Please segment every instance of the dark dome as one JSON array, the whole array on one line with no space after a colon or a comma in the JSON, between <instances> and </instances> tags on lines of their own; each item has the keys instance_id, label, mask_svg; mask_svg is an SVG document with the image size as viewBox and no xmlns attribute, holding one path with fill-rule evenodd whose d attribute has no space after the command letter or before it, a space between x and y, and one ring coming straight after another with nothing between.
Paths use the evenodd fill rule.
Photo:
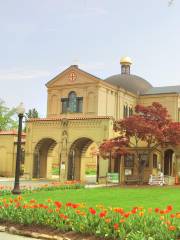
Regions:
<instances>
[{"instance_id":1,"label":"dark dome","mask_svg":"<svg viewBox=\"0 0 180 240\"><path fill-rule=\"evenodd\" d=\"M138 76L129 74L117 74L119 75L114 75L105 79L104 81L105 81L108 83L124 89L130 92L137 94L142 94L149 90L152 86L149 82L142 78Z\"/></svg>"}]
</instances>

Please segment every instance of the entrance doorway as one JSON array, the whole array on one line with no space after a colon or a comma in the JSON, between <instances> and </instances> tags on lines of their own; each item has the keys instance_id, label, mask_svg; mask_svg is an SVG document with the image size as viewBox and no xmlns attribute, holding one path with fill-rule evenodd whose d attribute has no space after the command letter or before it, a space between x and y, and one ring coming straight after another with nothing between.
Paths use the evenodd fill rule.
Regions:
<instances>
[{"instance_id":1,"label":"entrance doorway","mask_svg":"<svg viewBox=\"0 0 180 240\"><path fill-rule=\"evenodd\" d=\"M120 165L121 155L117 154L114 159L114 173L119 173L120 175Z\"/></svg>"},{"instance_id":2,"label":"entrance doorway","mask_svg":"<svg viewBox=\"0 0 180 240\"><path fill-rule=\"evenodd\" d=\"M172 176L173 166L172 168L173 156L173 152L174 154L173 150L169 149L165 151L164 156L164 175Z\"/></svg>"},{"instance_id":3,"label":"entrance doorway","mask_svg":"<svg viewBox=\"0 0 180 240\"><path fill-rule=\"evenodd\" d=\"M51 177L52 167L52 154L53 150L56 145L57 144L55 140L50 138L46 138L41 140L37 143L37 144L34 151L33 170L33 178L49 178Z\"/></svg>"},{"instance_id":4,"label":"entrance doorway","mask_svg":"<svg viewBox=\"0 0 180 240\"><path fill-rule=\"evenodd\" d=\"M92 153L92 147L90 146L93 146L93 152L95 152L94 149L94 142L90 139L85 137L77 139L73 144L72 144L69 152L68 161L68 168L67 179L70 180L81 180L86 181L87 179L85 178L87 178L86 174L88 174L88 167L91 172L90 166L92 168L95 173L96 173L96 169L97 169L95 156ZM96 175L94 175L94 179L96 180Z\"/></svg>"}]
</instances>

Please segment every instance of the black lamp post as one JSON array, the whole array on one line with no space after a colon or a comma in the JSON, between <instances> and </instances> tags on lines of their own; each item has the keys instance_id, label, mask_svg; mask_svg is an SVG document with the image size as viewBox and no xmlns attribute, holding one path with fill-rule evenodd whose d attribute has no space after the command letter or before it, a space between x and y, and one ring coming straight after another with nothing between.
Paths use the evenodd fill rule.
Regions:
<instances>
[{"instance_id":1,"label":"black lamp post","mask_svg":"<svg viewBox=\"0 0 180 240\"><path fill-rule=\"evenodd\" d=\"M100 153L99 152L99 148L96 153L97 159L97 164L96 177L96 181L98 184L99 180L99 157Z\"/></svg>"},{"instance_id":2,"label":"black lamp post","mask_svg":"<svg viewBox=\"0 0 180 240\"><path fill-rule=\"evenodd\" d=\"M16 163L15 176L14 189L12 191L13 194L19 194L21 193L19 184L20 172L21 156L21 148L22 132L22 121L25 111L25 107L24 109L23 103L19 103L21 104L17 107L16 111L18 115L19 119L18 132L17 151L16 158Z\"/></svg>"}]
</instances>

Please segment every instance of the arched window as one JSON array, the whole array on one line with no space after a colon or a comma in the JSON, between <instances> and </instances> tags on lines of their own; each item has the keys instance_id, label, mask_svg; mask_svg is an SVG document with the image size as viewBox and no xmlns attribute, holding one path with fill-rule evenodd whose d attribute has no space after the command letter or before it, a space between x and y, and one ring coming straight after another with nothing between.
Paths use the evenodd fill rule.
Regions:
<instances>
[{"instance_id":1,"label":"arched window","mask_svg":"<svg viewBox=\"0 0 180 240\"><path fill-rule=\"evenodd\" d=\"M77 112L77 100L76 93L74 92L70 92L68 98L69 102L68 100L69 104L69 109L67 109L71 112Z\"/></svg>"},{"instance_id":2,"label":"arched window","mask_svg":"<svg viewBox=\"0 0 180 240\"><path fill-rule=\"evenodd\" d=\"M77 97L76 93L73 91L71 91L68 96L68 98L63 98L61 99L62 105L62 113L64 113L71 112L71 113L75 112L79 113L77 112L82 112L83 104L83 97Z\"/></svg>"}]
</instances>

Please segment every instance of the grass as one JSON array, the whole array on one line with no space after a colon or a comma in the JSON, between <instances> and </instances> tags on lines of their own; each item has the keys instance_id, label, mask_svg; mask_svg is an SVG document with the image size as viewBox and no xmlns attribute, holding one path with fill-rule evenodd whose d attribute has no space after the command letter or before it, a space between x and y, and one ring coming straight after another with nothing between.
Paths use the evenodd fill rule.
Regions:
<instances>
[{"instance_id":1,"label":"grass","mask_svg":"<svg viewBox=\"0 0 180 240\"><path fill-rule=\"evenodd\" d=\"M103 204L104 206L121 207L127 210L135 206L142 206L146 208L152 207L153 208L158 207L164 209L168 205L173 205L175 211L180 213L180 187L146 187L148 188L140 187L135 187L121 188L117 187L115 188L99 188L89 189L67 190L45 191L29 194L24 194L23 198L28 200L33 199L39 200L37 202L42 202L50 197L53 201L54 200L62 201L63 203L68 202L78 203L85 202L89 206L94 206L99 204Z\"/></svg>"},{"instance_id":2,"label":"grass","mask_svg":"<svg viewBox=\"0 0 180 240\"><path fill-rule=\"evenodd\" d=\"M96 175L96 169L88 169L85 171L86 175Z\"/></svg>"}]
</instances>

